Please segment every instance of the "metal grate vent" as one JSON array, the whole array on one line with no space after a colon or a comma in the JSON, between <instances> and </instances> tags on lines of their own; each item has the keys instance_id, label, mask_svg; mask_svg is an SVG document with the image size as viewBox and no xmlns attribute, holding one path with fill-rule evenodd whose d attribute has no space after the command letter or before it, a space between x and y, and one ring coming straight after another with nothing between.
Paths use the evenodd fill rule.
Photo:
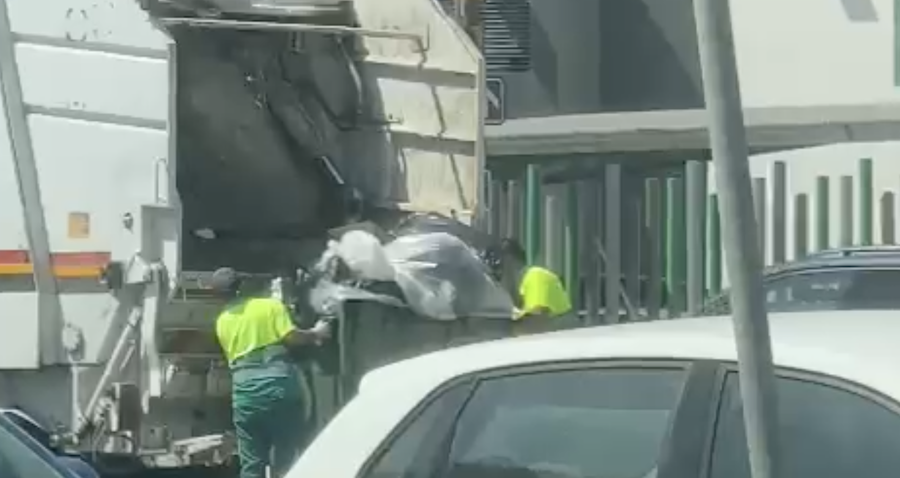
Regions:
<instances>
[{"instance_id":1,"label":"metal grate vent","mask_svg":"<svg viewBox=\"0 0 900 478\"><path fill-rule=\"evenodd\" d=\"M480 40L485 58L487 68L489 72L519 72L528 71L531 67L531 0L471 0L481 2L476 18L470 19L474 27L480 20L482 37ZM438 0L439 4L451 15L456 16L457 0Z\"/></svg>"},{"instance_id":2,"label":"metal grate vent","mask_svg":"<svg viewBox=\"0 0 900 478\"><path fill-rule=\"evenodd\" d=\"M483 32L483 47L487 70L494 72L519 72L528 71L531 67L531 9L530 0L482 0L481 17Z\"/></svg>"}]
</instances>

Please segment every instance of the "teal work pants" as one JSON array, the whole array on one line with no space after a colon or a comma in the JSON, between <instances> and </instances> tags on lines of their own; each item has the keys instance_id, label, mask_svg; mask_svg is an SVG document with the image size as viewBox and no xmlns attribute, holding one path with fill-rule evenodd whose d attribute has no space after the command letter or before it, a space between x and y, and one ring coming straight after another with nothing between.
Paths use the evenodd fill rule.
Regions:
<instances>
[{"instance_id":1,"label":"teal work pants","mask_svg":"<svg viewBox=\"0 0 900 478\"><path fill-rule=\"evenodd\" d=\"M289 373L279 373L286 369L270 362L269 366L241 370L233 375L233 419L240 463L240 478L266 478L266 467L271 467L273 478L284 476L297 457L306 438L307 428L300 378L294 369Z\"/></svg>"}]
</instances>

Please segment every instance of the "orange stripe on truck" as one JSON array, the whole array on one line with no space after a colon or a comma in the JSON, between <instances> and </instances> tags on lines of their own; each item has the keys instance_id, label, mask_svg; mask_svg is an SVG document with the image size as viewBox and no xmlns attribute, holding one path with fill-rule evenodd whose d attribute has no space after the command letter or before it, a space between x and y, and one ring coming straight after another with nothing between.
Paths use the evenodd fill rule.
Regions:
<instances>
[{"instance_id":1,"label":"orange stripe on truck","mask_svg":"<svg viewBox=\"0 0 900 478\"><path fill-rule=\"evenodd\" d=\"M64 252L64 253L51 253L51 262L54 276L58 278L100 278L104 267L112 260L109 252ZM13 250L0 251L0 276L12 276L33 275L34 269L28 251Z\"/></svg>"}]
</instances>

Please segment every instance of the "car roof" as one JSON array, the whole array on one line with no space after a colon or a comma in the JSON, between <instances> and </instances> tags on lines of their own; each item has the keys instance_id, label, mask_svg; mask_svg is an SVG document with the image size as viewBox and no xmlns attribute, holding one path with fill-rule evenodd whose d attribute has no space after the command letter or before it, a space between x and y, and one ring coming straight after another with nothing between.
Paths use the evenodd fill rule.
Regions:
<instances>
[{"instance_id":1,"label":"car roof","mask_svg":"<svg viewBox=\"0 0 900 478\"><path fill-rule=\"evenodd\" d=\"M398 383L410 393L427 392L457 377L500 368L552 362L619 359L626 360L715 360L733 362L737 360L736 347L730 318L721 316L648 322L613 326L602 326L487 342L440 351L386 366L367 374L360 385L361 394L372 387L390 387ZM900 311L832 311L770 314L773 356L777 366L831 376L875 389L900 400L900 381L896 377L900 362L900 347L896 344L900 333Z\"/></svg>"},{"instance_id":2,"label":"car roof","mask_svg":"<svg viewBox=\"0 0 900 478\"><path fill-rule=\"evenodd\" d=\"M287 476L293 478L308 476L355 476L377 451L385 439L443 385L458 378L491 370L532 364L621 359L626 361L668 359L680 360L707 359L735 362L736 356L731 320L727 317L704 317L587 328L479 343L427 354L376 369L363 378L358 392L316 438ZM897 378L900 355L897 339L900 335L900 311L838 311L770 315L774 359L779 366L840 378L877 391L900 402L900 382ZM334 460L334 449L341 449L341 460Z\"/></svg>"},{"instance_id":3,"label":"car roof","mask_svg":"<svg viewBox=\"0 0 900 478\"><path fill-rule=\"evenodd\" d=\"M855 246L826 250L813 253L799 260L767 268L767 275L775 273L792 272L800 270L828 268L833 267L900 267L900 246L893 246L882 245L878 246Z\"/></svg>"}]
</instances>

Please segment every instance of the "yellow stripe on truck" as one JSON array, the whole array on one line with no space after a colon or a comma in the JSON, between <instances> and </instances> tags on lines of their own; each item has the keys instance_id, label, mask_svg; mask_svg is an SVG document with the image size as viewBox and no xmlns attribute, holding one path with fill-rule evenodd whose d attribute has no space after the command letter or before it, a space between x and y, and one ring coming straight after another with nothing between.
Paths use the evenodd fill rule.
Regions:
<instances>
[{"instance_id":1,"label":"yellow stripe on truck","mask_svg":"<svg viewBox=\"0 0 900 478\"><path fill-rule=\"evenodd\" d=\"M99 278L102 274L102 268L95 266L53 266L53 273L54 277L67 279L74 278ZM0 264L0 276L14 276L33 275L34 269L33 264Z\"/></svg>"},{"instance_id":2,"label":"yellow stripe on truck","mask_svg":"<svg viewBox=\"0 0 900 478\"><path fill-rule=\"evenodd\" d=\"M53 276L59 279L99 279L102 275L104 267L110 262L111 258L109 252L92 252L81 251L77 252L55 252L50 254ZM34 272L34 265L27 250L0 250L0 277L19 277L32 276Z\"/></svg>"}]
</instances>

